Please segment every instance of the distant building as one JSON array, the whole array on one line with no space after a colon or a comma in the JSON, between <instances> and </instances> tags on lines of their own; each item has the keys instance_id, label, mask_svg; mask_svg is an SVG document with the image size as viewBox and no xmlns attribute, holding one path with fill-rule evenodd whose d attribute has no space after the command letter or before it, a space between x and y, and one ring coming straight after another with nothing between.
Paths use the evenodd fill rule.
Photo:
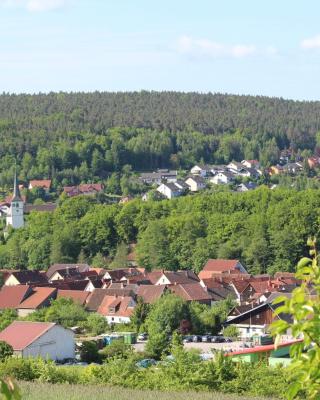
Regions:
<instances>
[{"instance_id":1,"label":"distant building","mask_svg":"<svg viewBox=\"0 0 320 400\"><path fill-rule=\"evenodd\" d=\"M194 176L186 179L185 183L188 185L190 191L192 192L196 192L200 190L205 189L206 185L206 183L203 177L199 176Z\"/></svg>"},{"instance_id":2,"label":"distant building","mask_svg":"<svg viewBox=\"0 0 320 400\"><path fill-rule=\"evenodd\" d=\"M141 173L139 179L143 182L147 184L158 184L160 185L163 181L172 182L176 182L177 180L177 171L175 170L162 169L158 169L157 172L151 172Z\"/></svg>"},{"instance_id":3,"label":"distant building","mask_svg":"<svg viewBox=\"0 0 320 400\"><path fill-rule=\"evenodd\" d=\"M213 184L228 184L232 182L235 178L235 175L230 172L224 171L226 172L221 172L217 173L214 177L210 179L210 182Z\"/></svg>"},{"instance_id":4,"label":"distant building","mask_svg":"<svg viewBox=\"0 0 320 400\"><path fill-rule=\"evenodd\" d=\"M17 176L15 172L14 183L14 188L13 195L11 199L10 204L6 218L6 224L7 226L11 226L15 229L18 229L24 226L24 203L21 197L17 180Z\"/></svg>"},{"instance_id":5,"label":"distant building","mask_svg":"<svg viewBox=\"0 0 320 400\"><path fill-rule=\"evenodd\" d=\"M72 197L80 195L95 195L95 194L103 192L104 188L103 184L99 183L94 183L96 184L83 184L76 186L68 186L64 187L64 193L66 193L68 197Z\"/></svg>"},{"instance_id":6,"label":"distant building","mask_svg":"<svg viewBox=\"0 0 320 400\"><path fill-rule=\"evenodd\" d=\"M157 189L158 192L168 199L170 199L181 196L181 195L186 191L187 187L184 182L178 181L174 182L170 182L162 183Z\"/></svg>"},{"instance_id":7,"label":"distant building","mask_svg":"<svg viewBox=\"0 0 320 400\"><path fill-rule=\"evenodd\" d=\"M29 184L28 189L31 190L35 188L42 188L47 193L49 193L51 186L51 180L47 179L48 180L30 180Z\"/></svg>"},{"instance_id":8,"label":"distant building","mask_svg":"<svg viewBox=\"0 0 320 400\"><path fill-rule=\"evenodd\" d=\"M209 259L202 269L198 275L200 279L208 279L214 276L214 275L223 273L228 274L236 273L247 274L247 272L239 260L233 259L235 260L221 259Z\"/></svg>"}]
</instances>

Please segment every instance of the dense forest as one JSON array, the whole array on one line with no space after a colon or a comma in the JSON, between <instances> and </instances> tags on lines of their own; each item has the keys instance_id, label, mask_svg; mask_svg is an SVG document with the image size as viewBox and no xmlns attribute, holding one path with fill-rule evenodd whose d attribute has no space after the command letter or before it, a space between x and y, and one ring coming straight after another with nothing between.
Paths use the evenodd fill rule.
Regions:
<instances>
[{"instance_id":1,"label":"dense forest","mask_svg":"<svg viewBox=\"0 0 320 400\"><path fill-rule=\"evenodd\" d=\"M223 163L233 160L258 158L264 167L278 160L279 150L290 147L298 154L312 154L320 143L320 102L299 102L273 98L229 95L168 92L142 92L126 93L55 93L31 95L0 94L0 187L6 188L11 185L15 162L17 163L20 181L37 178L52 178L54 187L83 182L113 179L114 182L122 175L123 167L126 172L148 170L164 167L188 169L196 162Z\"/></svg>"},{"instance_id":2,"label":"dense forest","mask_svg":"<svg viewBox=\"0 0 320 400\"><path fill-rule=\"evenodd\" d=\"M251 273L259 273L280 271L293 271L300 257L307 253L306 243L309 236L318 234L320 226L320 198L318 190L312 189L301 191L286 189L270 190L264 186L256 190L244 193L219 192L210 194L206 193L169 200L141 202L138 198L125 204L106 205L97 203L95 199L81 196L65 200L53 213L31 213L24 228L11 232L6 243L0 244L0 266L13 268L46 269L52 262L67 262L86 261L96 266L108 266L109 258L115 255L119 256L125 244L137 242L137 252L140 265L150 269L158 268L171 269L191 269L198 272L209 257L239 258Z\"/></svg>"}]
</instances>

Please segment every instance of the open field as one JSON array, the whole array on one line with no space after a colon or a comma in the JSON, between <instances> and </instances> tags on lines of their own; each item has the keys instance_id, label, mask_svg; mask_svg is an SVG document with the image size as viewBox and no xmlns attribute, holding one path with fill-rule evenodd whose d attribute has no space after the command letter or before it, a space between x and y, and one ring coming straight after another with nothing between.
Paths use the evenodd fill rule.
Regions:
<instances>
[{"instance_id":1,"label":"open field","mask_svg":"<svg viewBox=\"0 0 320 400\"><path fill-rule=\"evenodd\" d=\"M258 398L230 395L226 395L218 393L194 392L173 392L145 391L103 386L81 385L52 384L29 382L18 382L21 389L23 400L60 400L64 399L69 400L140 400L191 400L263 400L262 398Z\"/></svg>"}]
</instances>

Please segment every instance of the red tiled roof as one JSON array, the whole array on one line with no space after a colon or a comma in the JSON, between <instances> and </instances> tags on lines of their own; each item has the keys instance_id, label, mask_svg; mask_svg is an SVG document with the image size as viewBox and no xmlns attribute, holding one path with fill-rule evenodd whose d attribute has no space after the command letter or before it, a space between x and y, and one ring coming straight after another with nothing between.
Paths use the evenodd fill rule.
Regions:
<instances>
[{"instance_id":1,"label":"red tiled roof","mask_svg":"<svg viewBox=\"0 0 320 400\"><path fill-rule=\"evenodd\" d=\"M150 304L154 303L156 301L163 295L167 287L166 285L140 285L137 290L137 296L142 298L145 303Z\"/></svg>"},{"instance_id":2,"label":"red tiled roof","mask_svg":"<svg viewBox=\"0 0 320 400\"><path fill-rule=\"evenodd\" d=\"M126 317L130 317L134 311L134 307L131 306L132 301L133 301L132 297L126 296L122 297L112 296L105 296L100 306L97 311L100 314L106 316L112 315L113 316ZM109 309L112 307L116 307L115 312L114 312Z\"/></svg>"},{"instance_id":3,"label":"red tiled roof","mask_svg":"<svg viewBox=\"0 0 320 400\"><path fill-rule=\"evenodd\" d=\"M13 309L18 308L18 307L22 301L26 298L28 294L32 291L31 286L27 285L17 285L13 286L3 286L1 290L0 291L0 309L12 308Z\"/></svg>"},{"instance_id":4,"label":"red tiled roof","mask_svg":"<svg viewBox=\"0 0 320 400\"><path fill-rule=\"evenodd\" d=\"M212 295L211 295L198 283L192 283L190 284L184 284L170 285L169 287L170 291L171 291L180 297L187 301L208 301L212 300Z\"/></svg>"},{"instance_id":5,"label":"red tiled roof","mask_svg":"<svg viewBox=\"0 0 320 400\"><path fill-rule=\"evenodd\" d=\"M210 278L213 274L220 273L228 271L237 271L236 267L239 260L214 259L209 259L199 274L199 278L201 279L205 279Z\"/></svg>"},{"instance_id":6,"label":"red tiled roof","mask_svg":"<svg viewBox=\"0 0 320 400\"><path fill-rule=\"evenodd\" d=\"M50 266L46 273L47 277L49 278L57 271L71 269L77 269L80 273L85 271L89 270L89 265L84 263L80 264L54 264Z\"/></svg>"},{"instance_id":7,"label":"red tiled roof","mask_svg":"<svg viewBox=\"0 0 320 400\"><path fill-rule=\"evenodd\" d=\"M14 321L6 328L0 333L0 341L4 341L11 345L15 351L24 349L45 333L54 326L57 324L53 323L34 322Z\"/></svg>"},{"instance_id":8,"label":"red tiled roof","mask_svg":"<svg viewBox=\"0 0 320 400\"><path fill-rule=\"evenodd\" d=\"M30 180L29 184L32 188L37 187L49 189L51 186L51 180Z\"/></svg>"},{"instance_id":9,"label":"red tiled roof","mask_svg":"<svg viewBox=\"0 0 320 400\"><path fill-rule=\"evenodd\" d=\"M83 305L86 303L86 299L87 299L90 293L88 292L73 290L61 290L59 289L57 293L57 298L67 298L71 299L76 303Z\"/></svg>"},{"instance_id":10,"label":"red tiled roof","mask_svg":"<svg viewBox=\"0 0 320 400\"><path fill-rule=\"evenodd\" d=\"M56 292L56 288L46 287L35 287L32 292L31 295L26 298L17 308L22 309L36 309L40 307L46 302L55 297Z\"/></svg>"},{"instance_id":11,"label":"red tiled roof","mask_svg":"<svg viewBox=\"0 0 320 400\"><path fill-rule=\"evenodd\" d=\"M100 306L104 298L108 293L107 289L96 289L88 296L87 301L86 309L89 311L95 311L95 313Z\"/></svg>"}]
</instances>

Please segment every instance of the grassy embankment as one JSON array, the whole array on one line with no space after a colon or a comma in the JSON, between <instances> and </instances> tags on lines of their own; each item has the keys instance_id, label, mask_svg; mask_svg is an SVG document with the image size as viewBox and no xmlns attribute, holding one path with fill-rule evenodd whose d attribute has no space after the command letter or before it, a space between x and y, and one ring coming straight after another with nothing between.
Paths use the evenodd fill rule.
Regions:
<instances>
[{"instance_id":1,"label":"grassy embankment","mask_svg":"<svg viewBox=\"0 0 320 400\"><path fill-rule=\"evenodd\" d=\"M88 400L164 400L250 400L262 400L262 398L257 398L222 394L218 393L194 392L177 392L145 391L129 389L125 389L117 387L109 387L105 386L56 384L52 384L29 382L19 382L19 386L21 390L23 400Z\"/></svg>"}]
</instances>

